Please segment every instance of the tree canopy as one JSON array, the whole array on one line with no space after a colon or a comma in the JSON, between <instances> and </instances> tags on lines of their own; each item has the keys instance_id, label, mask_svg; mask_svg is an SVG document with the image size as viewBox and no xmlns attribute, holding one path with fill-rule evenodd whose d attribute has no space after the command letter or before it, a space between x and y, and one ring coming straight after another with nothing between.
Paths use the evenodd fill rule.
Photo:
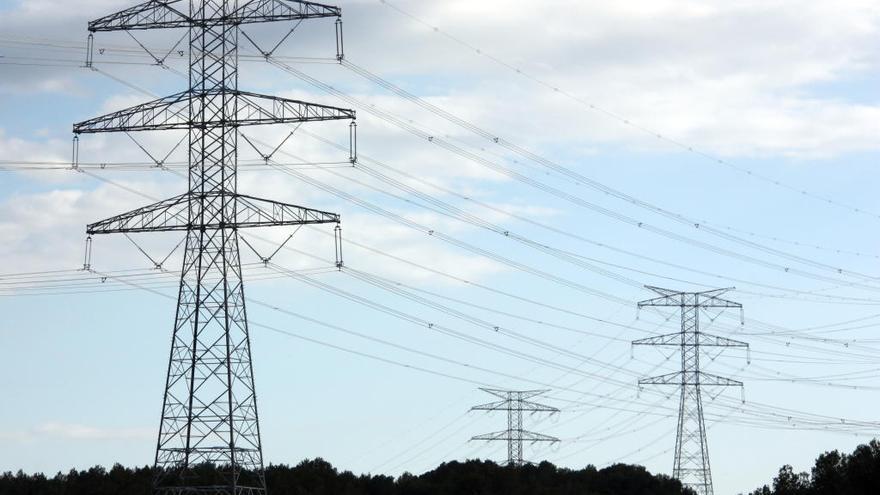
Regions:
<instances>
[{"instance_id":1,"label":"tree canopy","mask_svg":"<svg viewBox=\"0 0 880 495\"><path fill-rule=\"evenodd\" d=\"M880 494L880 441L874 440L868 444L857 447L852 454L843 454L836 450L821 454L817 459L810 473L802 472L798 473L789 465L783 466L773 481L772 486L768 485L752 492L751 495L875 495Z\"/></svg>"},{"instance_id":2,"label":"tree canopy","mask_svg":"<svg viewBox=\"0 0 880 495\"><path fill-rule=\"evenodd\" d=\"M272 465L266 469L267 489L273 495L688 495L679 482L664 475L653 475L640 466L618 464L600 470L592 466L579 470L559 468L547 462L515 468L507 467L488 461L447 462L433 470L419 475L406 473L397 478L381 475L356 475L348 471L339 471L323 459L305 460L296 466ZM149 495L153 471L150 467L130 468L117 465L108 470L100 466L80 471L74 470L49 477L42 474L6 473L0 476L0 494L12 495Z\"/></svg>"}]
</instances>

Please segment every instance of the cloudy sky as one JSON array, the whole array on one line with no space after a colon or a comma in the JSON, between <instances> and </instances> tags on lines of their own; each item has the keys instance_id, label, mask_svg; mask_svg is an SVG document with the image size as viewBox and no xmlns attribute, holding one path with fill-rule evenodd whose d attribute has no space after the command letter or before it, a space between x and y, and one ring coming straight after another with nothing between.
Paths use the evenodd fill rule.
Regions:
<instances>
[{"instance_id":1,"label":"cloudy sky","mask_svg":"<svg viewBox=\"0 0 880 495\"><path fill-rule=\"evenodd\" d=\"M346 271L333 270L333 242L326 229L302 229L266 268L260 263L291 231L246 232L257 252L244 250L266 462L291 463L316 455L355 472L422 472L445 460L480 457L504 461L505 445L467 442L471 436L504 428L504 418L467 410L490 399L478 386L518 389L548 388L544 401L563 410L557 417L527 417L528 428L561 438L559 445L527 445L527 458L574 467L629 462L666 474L672 468L677 390L637 388L637 379L676 370L675 349L631 348L629 341L678 330L675 312L636 311L636 302L653 296L643 284L682 290L737 287L727 295L745 306L745 326L737 313L703 313L703 330L751 343L751 362L738 350L706 351L705 371L745 382L745 404L739 390L703 390L717 493L739 493L768 481L782 463L806 470L820 451L853 448L879 430L870 412L877 409L880 209L874 178L880 147L880 8L875 1L471 1L357 0L343 3L346 65L337 64L332 20L303 23L266 61L257 51L269 51L293 26L247 26L242 40L240 88L358 110L358 165L348 164L348 125L343 122L303 126L273 156L272 167L260 161L294 129L282 126L243 130L260 152L240 142L240 192L342 213ZM93 70L84 68L87 21L130 5L122 0L0 2L0 299L5 407L0 410L0 470L53 471L99 464L148 465L152 457L174 308L179 236L161 235L95 238L91 273L82 272L85 224L185 191L179 134L88 135L79 144L80 171L70 170L72 123L184 89L185 53L176 31L97 34Z\"/></svg>"}]
</instances>

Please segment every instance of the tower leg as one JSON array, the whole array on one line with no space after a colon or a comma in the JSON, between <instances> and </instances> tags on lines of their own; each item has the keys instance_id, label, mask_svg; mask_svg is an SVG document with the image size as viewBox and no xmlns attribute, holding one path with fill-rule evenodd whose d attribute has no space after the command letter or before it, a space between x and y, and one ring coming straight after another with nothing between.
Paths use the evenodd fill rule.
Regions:
<instances>
[{"instance_id":1,"label":"tower leg","mask_svg":"<svg viewBox=\"0 0 880 495\"><path fill-rule=\"evenodd\" d=\"M699 495L713 495L713 490L705 425L704 421L700 386L684 386L681 391L681 397L678 428L676 440L675 465L673 471L673 477L680 480L687 487L691 488Z\"/></svg>"},{"instance_id":2,"label":"tower leg","mask_svg":"<svg viewBox=\"0 0 880 495\"><path fill-rule=\"evenodd\" d=\"M249 337L247 326L237 232L233 230L189 231L179 294L179 301L172 342L156 458L157 476L154 484L156 494L210 493L215 494L260 494L265 492L265 485Z\"/></svg>"},{"instance_id":3,"label":"tower leg","mask_svg":"<svg viewBox=\"0 0 880 495\"><path fill-rule=\"evenodd\" d=\"M700 379L700 362L699 307L695 295L687 295L688 299L681 309L682 327L681 340L682 382L673 476L700 495L713 495L711 474L701 396Z\"/></svg>"},{"instance_id":4,"label":"tower leg","mask_svg":"<svg viewBox=\"0 0 880 495\"><path fill-rule=\"evenodd\" d=\"M508 402L507 406L508 420L507 435L508 459L507 463L509 467L516 467L516 443L517 443L515 431L514 431L517 413L513 398L514 392L508 392Z\"/></svg>"}]
</instances>

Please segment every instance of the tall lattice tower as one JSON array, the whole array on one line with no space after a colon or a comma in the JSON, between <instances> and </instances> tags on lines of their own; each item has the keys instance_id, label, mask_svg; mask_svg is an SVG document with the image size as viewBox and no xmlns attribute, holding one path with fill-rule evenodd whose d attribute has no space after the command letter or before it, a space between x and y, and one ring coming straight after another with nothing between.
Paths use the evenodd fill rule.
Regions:
<instances>
[{"instance_id":1,"label":"tall lattice tower","mask_svg":"<svg viewBox=\"0 0 880 495\"><path fill-rule=\"evenodd\" d=\"M703 386L743 386L742 382L706 373L700 370L701 347L735 347L748 349L749 344L722 337L710 335L700 331L700 313L711 308L738 308L742 312L741 304L719 297L731 289L720 289L695 293L681 292L654 287L647 287L660 296L638 303L638 308L653 307L678 307L681 315L681 332L634 341L633 345L680 347L681 371L640 380L638 385L671 385L680 387L680 400L673 472L673 476L700 495L713 495L713 488L701 393Z\"/></svg>"},{"instance_id":2,"label":"tall lattice tower","mask_svg":"<svg viewBox=\"0 0 880 495\"><path fill-rule=\"evenodd\" d=\"M182 231L187 235L155 463L154 494L265 494L262 452L239 250L239 228L339 223L339 215L240 194L237 190L238 127L251 125L293 123L355 118L354 111L252 93L238 90L238 40L242 24L336 17L338 29L341 12L337 7L292 0L153 0L91 22L88 27L90 32L181 28L189 31L189 88L182 92L74 125L74 134L182 129L189 131L188 190L181 195L87 226L88 234Z\"/></svg>"},{"instance_id":3,"label":"tall lattice tower","mask_svg":"<svg viewBox=\"0 0 880 495\"><path fill-rule=\"evenodd\" d=\"M541 442L559 442L559 438L529 431L523 429L523 412L537 413L542 412L553 414L559 413L559 409L534 402L528 400L544 394L548 390L515 391L480 388L484 391L501 399L502 400L473 407L471 411L507 411L507 429L497 432L475 436L470 440L497 441L506 441L508 445L508 456L507 465L517 467L524 465L523 452L523 443L526 441L534 443Z\"/></svg>"}]
</instances>

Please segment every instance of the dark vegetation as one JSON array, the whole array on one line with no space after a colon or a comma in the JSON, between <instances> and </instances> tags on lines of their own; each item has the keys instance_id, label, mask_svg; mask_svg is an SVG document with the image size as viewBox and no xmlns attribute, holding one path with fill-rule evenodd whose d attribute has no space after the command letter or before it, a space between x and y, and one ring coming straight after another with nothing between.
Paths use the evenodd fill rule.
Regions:
<instances>
[{"instance_id":1,"label":"dark vegetation","mask_svg":"<svg viewBox=\"0 0 880 495\"><path fill-rule=\"evenodd\" d=\"M682 490L680 483L665 476L653 476L642 467L619 464L600 470L590 466L582 470L563 469L547 463L519 468L508 468L486 461L454 462L443 464L434 470L420 475L405 474L396 479L387 476L355 475L350 472L340 472L321 459L301 462L298 466L272 465L266 471L269 495L680 495L688 493ZM83 471L74 470L52 476L7 473L0 477L0 495L149 495L152 475L152 468L129 469L118 465L109 470L99 467Z\"/></svg>"},{"instance_id":2,"label":"dark vegetation","mask_svg":"<svg viewBox=\"0 0 880 495\"><path fill-rule=\"evenodd\" d=\"M797 473L788 465L781 468L772 485L753 491L752 495L880 495L880 441L875 440L866 445L861 445L851 454L843 454L837 451L826 452L818 457L810 473Z\"/></svg>"},{"instance_id":3,"label":"dark vegetation","mask_svg":"<svg viewBox=\"0 0 880 495\"><path fill-rule=\"evenodd\" d=\"M450 462L422 475L404 474L396 479L380 475L356 475L348 471L341 472L325 461L317 459L303 462L296 466L272 465L266 471L269 495L688 495L679 482L663 475L655 476L646 471L643 467L619 464L600 470L590 466L581 470L558 468L547 462L515 469L484 461ZM820 455L810 473L797 473L789 466L784 466L770 485L757 489L749 495L880 495L880 440L857 447L851 455L834 451ZM82 471L73 470L48 477L42 474L6 473L0 476L0 495L149 495L153 470L148 467L131 469L117 465L109 470L97 467Z\"/></svg>"}]
</instances>

